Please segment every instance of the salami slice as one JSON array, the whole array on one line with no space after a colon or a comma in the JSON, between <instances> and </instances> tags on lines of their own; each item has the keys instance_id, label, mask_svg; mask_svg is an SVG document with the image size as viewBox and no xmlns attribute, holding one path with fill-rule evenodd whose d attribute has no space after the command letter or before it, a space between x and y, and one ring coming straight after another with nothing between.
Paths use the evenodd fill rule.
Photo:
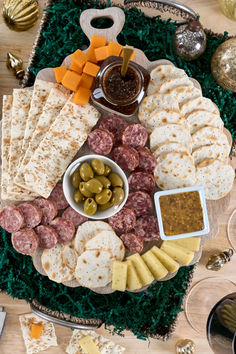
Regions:
<instances>
[{"instance_id":1,"label":"salami slice","mask_svg":"<svg viewBox=\"0 0 236 354\"><path fill-rule=\"evenodd\" d=\"M128 124L127 123L123 118L117 115L113 114L110 114L105 117L102 120L99 126L99 128L107 130L114 135L114 143L121 141L123 131L124 131Z\"/></svg>"},{"instance_id":2,"label":"salami slice","mask_svg":"<svg viewBox=\"0 0 236 354\"><path fill-rule=\"evenodd\" d=\"M108 131L104 129L96 129L89 133L88 138L88 145L91 151L97 154L104 155L108 155L111 151L113 147L114 142L114 138L113 134Z\"/></svg>"},{"instance_id":3,"label":"salami slice","mask_svg":"<svg viewBox=\"0 0 236 354\"><path fill-rule=\"evenodd\" d=\"M139 148L138 150L139 160L139 164L138 169L145 172L150 173L152 173L154 170L157 164L157 162L155 158L151 152L148 148L144 147L145 148Z\"/></svg>"},{"instance_id":4,"label":"salami slice","mask_svg":"<svg viewBox=\"0 0 236 354\"><path fill-rule=\"evenodd\" d=\"M56 217L50 224L50 226L52 226L56 231L58 235L58 242L61 244L65 244L71 241L75 233L75 228L71 220L68 220L60 217Z\"/></svg>"},{"instance_id":5,"label":"salami slice","mask_svg":"<svg viewBox=\"0 0 236 354\"><path fill-rule=\"evenodd\" d=\"M142 190L148 192L146 193L151 193L155 187L155 180L152 174L144 172L133 172L129 177L128 179L129 185L130 190L133 191L137 190L135 191Z\"/></svg>"},{"instance_id":6,"label":"salami slice","mask_svg":"<svg viewBox=\"0 0 236 354\"><path fill-rule=\"evenodd\" d=\"M41 223L44 225L48 225L57 215L57 206L55 201L51 199L52 200L41 198L36 198L38 199L34 200L34 204L38 206L41 210L43 215L42 218Z\"/></svg>"},{"instance_id":7,"label":"salami slice","mask_svg":"<svg viewBox=\"0 0 236 354\"><path fill-rule=\"evenodd\" d=\"M43 214L40 208L36 205L30 202L26 202L19 205L18 206L18 207L24 216L24 223L23 227L29 228L33 228L35 227L41 222Z\"/></svg>"},{"instance_id":8,"label":"salami slice","mask_svg":"<svg viewBox=\"0 0 236 354\"><path fill-rule=\"evenodd\" d=\"M132 146L130 147L137 148L144 147L146 143L148 138L148 134L146 129L140 124L138 124L134 123L136 124L131 124L126 127L122 135L122 143L125 145Z\"/></svg>"},{"instance_id":9,"label":"salami slice","mask_svg":"<svg viewBox=\"0 0 236 354\"><path fill-rule=\"evenodd\" d=\"M139 218L137 220L136 224L134 228L137 235L143 238L143 240L148 241L155 240L153 239L158 239L160 235L159 234L159 229L157 219L155 216L151 215L145 215L147 216L142 216Z\"/></svg>"},{"instance_id":10,"label":"salami slice","mask_svg":"<svg viewBox=\"0 0 236 354\"><path fill-rule=\"evenodd\" d=\"M58 239L58 235L54 228L51 227L46 225L40 225L35 228L35 231L39 239L39 247L43 249L48 249L53 248L56 244Z\"/></svg>"},{"instance_id":11,"label":"salami slice","mask_svg":"<svg viewBox=\"0 0 236 354\"><path fill-rule=\"evenodd\" d=\"M69 205L65 197L63 190L62 183L60 182L58 182L52 191L48 199L51 200L53 200L56 204L57 209L60 210L64 209Z\"/></svg>"},{"instance_id":12,"label":"salami slice","mask_svg":"<svg viewBox=\"0 0 236 354\"><path fill-rule=\"evenodd\" d=\"M138 166L139 162L138 152L133 148L129 146L123 145L114 148L113 153L113 160L125 171L132 171Z\"/></svg>"},{"instance_id":13,"label":"salami slice","mask_svg":"<svg viewBox=\"0 0 236 354\"><path fill-rule=\"evenodd\" d=\"M136 191L131 193L130 193L127 199L127 201L125 205L128 208L132 209L135 213L136 216L144 215L149 213L151 210L153 206L152 200L149 194L145 192L141 191Z\"/></svg>"},{"instance_id":14,"label":"salami slice","mask_svg":"<svg viewBox=\"0 0 236 354\"><path fill-rule=\"evenodd\" d=\"M22 228L24 224L24 217L22 212L17 207L13 206L5 206L0 212L0 224L3 229L10 233L15 232Z\"/></svg>"},{"instance_id":15,"label":"salami slice","mask_svg":"<svg viewBox=\"0 0 236 354\"><path fill-rule=\"evenodd\" d=\"M12 238L11 238L14 249L18 252L25 255L33 255L36 250L37 249L39 244L39 240L37 235L34 230L26 228L24 228L16 232L12 233Z\"/></svg>"},{"instance_id":16,"label":"salami slice","mask_svg":"<svg viewBox=\"0 0 236 354\"><path fill-rule=\"evenodd\" d=\"M121 235L120 238L123 242L126 248L130 251L135 253L139 253L142 251L143 247L144 246L142 237L139 236L134 233L127 233Z\"/></svg>"},{"instance_id":17,"label":"salami slice","mask_svg":"<svg viewBox=\"0 0 236 354\"><path fill-rule=\"evenodd\" d=\"M71 220L73 224L75 227L76 228L81 224L89 220L88 219L88 218L82 215L77 212L71 207L70 206L63 212L62 217L63 218L69 220Z\"/></svg>"},{"instance_id":18,"label":"salami slice","mask_svg":"<svg viewBox=\"0 0 236 354\"><path fill-rule=\"evenodd\" d=\"M120 232L125 232L125 233L133 229L135 225L136 221L136 217L135 214L133 210L125 207L123 207L120 211L108 219L108 221L110 225L115 231Z\"/></svg>"}]
</instances>

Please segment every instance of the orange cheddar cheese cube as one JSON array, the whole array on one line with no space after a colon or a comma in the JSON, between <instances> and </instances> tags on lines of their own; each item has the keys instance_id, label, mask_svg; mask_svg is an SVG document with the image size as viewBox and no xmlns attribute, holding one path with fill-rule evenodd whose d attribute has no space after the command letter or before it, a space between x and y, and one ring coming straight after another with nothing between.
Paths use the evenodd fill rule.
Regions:
<instances>
[{"instance_id":1,"label":"orange cheddar cheese cube","mask_svg":"<svg viewBox=\"0 0 236 354\"><path fill-rule=\"evenodd\" d=\"M135 52L133 52L130 58L130 60L133 60L135 55ZM123 57L124 53L123 55L123 49L120 55L120 57Z\"/></svg>"},{"instance_id":2,"label":"orange cheddar cheese cube","mask_svg":"<svg viewBox=\"0 0 236 354\"><path fill-rule=\"evenodd\" d=\"M41 334L43 330L43 324L39 323L33 323L31 328L30 335L31 338L40 339Z\"/></svg>"},{"instance_id":3,"label":"orange cheddar cheese cube","mask_svg":"<svg viewBox=\"0 0 236 354\"><path fill-rule=\"evenodd\" d=\"M121 47L123 46L115 42L111 41L110 41L108 45L109 52L109 56L119 56L121 52L123 47Z\"/></svg>"},{"instance_id":4,"label":"orange cheddar cheese cube","mask_svg":"<svg viewBox=\"0 0 236 354\"><path fill-rule=\"evenodd\" d=\"M94 77L91 76L84 73L82 73L81 81L80 82L80 86L88 89L91 89L94 81Z\"/></svg>"},{"instance_id":5,"label":"orange cheddar cheese cube","mask_svg":"<svg viewBox=\"0 0 236 354\"><path fill-rule=\"evenodd\" d=\"M91 76L96 77L100 69L101 68L97 65L93 63L87 62L84 67L83 69L83 73L87 74Z\"/></svg>"},{"instance_id":6,"label":"orange cheddar cheese cube","mask_svg":"<svg viewBox=\"0 0 236 354\"><path fill-rule=\"evenodd\" d=\"M91 94L91 90L88 89L81 86L76 92L73 97L72 102L79 105L83 106L87 104L89 101L90 96Z\"/></svg>"},{"instance_id":7,"label":"orange cheddar cheese cube","mask_svg":"<svg viewBox=\"0 0 236 354\"><path fill-rule=\"evenodd\" d=\"M97 61L102 61L108 58L109 56L109 51L108 46L102 46L104 47L95 48L94 53L95 51L95 56Z\"/></svg>"},{"instance_id":8,"label":"orange cheddar cheese cube","mask_svg":"<svg viewBox=\"0 0 236 354\"><path fill-rule=\"evenodd\" d=\"M54 72L57 83L61 83L62 80L67 70L67 67L65 66L62 66L54 68Z\"/></svg>"},{"instance_id":9,"label":"orange cheddar cheese cube","mask_svg":"<svg viewBox=\"0 0 236 354\"><path fill-rule=\"evenodd\" d=\"M92 46L91 45L87 54L87 59L88 61L96 64L97 62L95 54L95 48Z\"/></svg>"},{"instance_id":10,"label":"orange cheddar cheese cube","mask_svg":"<svg viewBox=\"0 0 236 354\"><path fill-rule=\"evenodd\" d=\"M76 62L72 62L72 63L69 68L71 71L74 71L78 73L78 74L82 74L82 68L81 68L74 63Z\"/></svg>"},{"instance_id":11,"label":"orange cheddar cheese cube","mask_svg":"<svg viewBox=\"0 0 236 354\"><path fill-rule=\"evenodd\" d=\"M91 46L95 47L93 48L98 48L106 45L107 41L108 40L104 37L99 36L94 34L91 39Z\"/></svg>"},{"instance_id":12,"label":"orange cheddar cheese cube","mask_svg":"<svg viewBox=\"0 0 236 354\"><path fill-rule=\"evenodd\" d=\"M62 85L68 89L72 91L76 91L78 89L81 78L81 77L82 76L75 72L67 70L67 71L64 76L62 80Z\"/></svg>"},{"instance_id":13,"label":"orange cheddar cheese cube","mask_svg":"<svg viewBox=\"0 0 236 354\"><path fill-rule=\"evenodd\" d=\"M72 54L71 55L72 62L74 62L78 67L82 69L85 64L87 60L87 56L84 52L79 49L77 50Z\"/></svg>"}]
</instances>

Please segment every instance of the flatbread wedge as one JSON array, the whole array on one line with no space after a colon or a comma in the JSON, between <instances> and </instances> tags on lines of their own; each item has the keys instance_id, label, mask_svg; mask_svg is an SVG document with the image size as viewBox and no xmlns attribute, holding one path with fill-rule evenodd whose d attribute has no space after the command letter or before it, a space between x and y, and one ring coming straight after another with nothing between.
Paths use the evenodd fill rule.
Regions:
<instances>
[{"instance_id":1,"label":"flatbread wedge","mask_svg":"<svg viewBox=\"0 0 236 354\"><path fill-rule=\"evenodd\" d=\"M201 161L196 167L196 178L197 184L203 186L206 199L215 200L219 199L223 197L229 193L232 189L235 176L235 172L232 166L221 161L217 159L210 159Z\"/></svg>"},{"instance_id":2,"label":"flatbread wedge","mask_svg":"<svg viewBox=\"0 0 236 354\"><path fill-rule=\"evenodd\" d=\"M111 282L112 276L112 263L114 259L112 255L109 251L97 250L87 250L78 257L77 264L76 268L74 273L75 277L82 286L89 288L96 288L105 286Z\"/></svg>"},{"instance_id":3,"label":"flatbread wedge","mask_svg":"<svg viewBox=\"0 0 236 354\"><path fill-rule=\"evenodd\" d=\"M65 171L68 165L85 142L90 131L97 122L100 116L99 111L89 104L81 106L75 104L69 99L37 148L29 162L25 168L24 171L27 188L32 188L32 190L45 198L49 197L52 190Z\"/></svg>"},{"instance_id":4,"label":"flatbread wedge","mask_svg":"<svg viewBox=\"0 0 236 354\"><path fill-rule=\"evenodd\" d=\"M161 154L157 160L157 165L154 171L154 177L157 185L160 189L164 190L168 190L170 189L186 187L195 185L196 183L195 169L193 159L190 155L183 152L180 153L176 152L169 152L171 153Z\"/></svg>"},{"instance_id":5,"label":"flatbread wedge","mask_svg":"<svg viewBox=\"0 0 236 354\"><path fill-rule=\"evenodd\" d=\"M97 234L102 231L113 231L112 227L107 223L102 221L89 221L85 222L81 225L78 228L73 242L74 248L79 255L82 253L84 246L86 242Z\"/></svg>"}]
</instances>

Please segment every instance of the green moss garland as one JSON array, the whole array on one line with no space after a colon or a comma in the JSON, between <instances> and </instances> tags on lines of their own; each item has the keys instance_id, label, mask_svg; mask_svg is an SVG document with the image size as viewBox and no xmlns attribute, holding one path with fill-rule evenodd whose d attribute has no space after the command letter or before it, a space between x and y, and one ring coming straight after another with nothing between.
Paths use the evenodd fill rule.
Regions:
<instances>
[{"instance_id":1,"label":"green moss garland","mask_svg":"<svg viewBox=\"0 0 236 354\"><path fill-rule=\"evenodd\" d=\"M85 288L69 288L53 282L36 272L33 266L31 257L23 256L14 251L11 245L10 235L1 229L0 244L0 288L13 297L27 300L37 298L40 303L54 310L60 310L84 318L100 318L108 326L114 325L113 331L121 334L124 329L130 329L139 338L144 339L148 336L154 336L158 334L163 336L169 333L170 326L175 320L177 315L181 310L182 303L193 267L183 267L173 279L165 282L158 282L142 293L116 292L109 295L99 295ZM174 56L171 45L171 37L175 30L175 26L168 21L163 21L159 18L148 18L141 12L136 9L125 11L126 23L118 38L120 44L129 44L142 49L150 60L165 58L170 60L179 67L184 69L188 75L197 79L202 86L203 95L212 99L218 106L226 126L232 133L236 109L236 99L231 92L224 90L216 84L210 72L210 59L215 50L225 37L218 39L208 36L208 42L206 51L200 59L191 63L187 63ZM79 23L79 17L82 11L91 7L101 8L102 6L91 2L66 0L56 0L48 11L50 12L48 22L42 33L40 44L36 50L36 57L33 65L30 69L35 76L39 70L48 67L54 67L60 65L66 55L85 45L89 45L88 40L82 32ZM105 22L99 23L102 27Z\"/></svg>"}]
</instances>

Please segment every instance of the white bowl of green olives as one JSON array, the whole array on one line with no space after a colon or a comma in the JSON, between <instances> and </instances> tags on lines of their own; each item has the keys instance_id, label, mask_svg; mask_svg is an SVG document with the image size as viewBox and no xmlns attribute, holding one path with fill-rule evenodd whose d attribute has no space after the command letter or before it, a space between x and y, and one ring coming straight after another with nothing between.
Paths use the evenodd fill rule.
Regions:
<instances>
[{"instance_id":1,"label":"white bowl of green olives","mask_svg":"<svg viewBox=\"0 0 236 354\"><path fill-rule=\"evenodd\" d=\"M129 187L127 177L121 168L112 160L106 157L99 155L92 154L90 155L82 156L73 162L66 170L63 180L63 189L65 197L72 208L82 215L86 216L89 218L99 220L108 218L117 213L125 205L129 191Z\"/></svg>"}]
</instances>

